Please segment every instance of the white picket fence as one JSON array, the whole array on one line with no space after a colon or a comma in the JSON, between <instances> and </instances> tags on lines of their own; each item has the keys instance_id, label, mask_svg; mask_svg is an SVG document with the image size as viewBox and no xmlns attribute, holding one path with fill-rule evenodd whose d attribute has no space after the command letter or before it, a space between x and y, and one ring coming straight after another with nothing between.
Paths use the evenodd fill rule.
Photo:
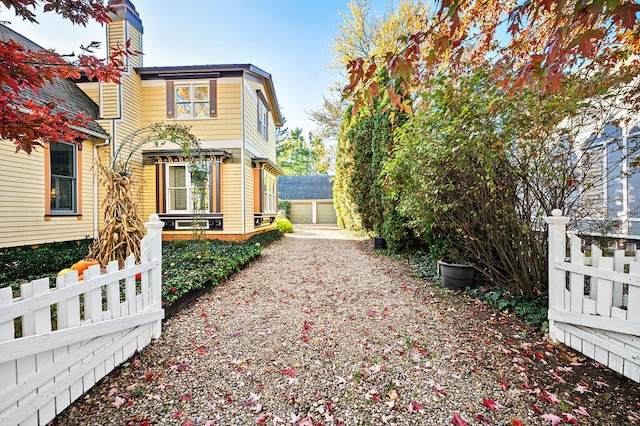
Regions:
<instances>
[{"instance_id":1,"label":"white picket fence","mask_svg":"<svg viewBox=\"0 0 640 426\"><path fill-rule=\"evenodd\" d=\"M581 251L582 243L581 238L566 231L569 218L561 216L561 210L554 210L551 217L546 218L549 226L549 333L551 338L567 345L635 381L640 383L640 249L631 256L626 256L624 250L614 250L612 257L603 255L602 250L593 244L588 257ZM569 238L569 259L567 259L567 234Z\"/></svg>"},{"instance_id":2,"label":"white picket fence","mask_svg":"<svg viewBox=\"0 0 640 426\"><path fill-rule=\"evenodd\" d=\"M48 277L21 286L21 297L14 299L10 288L0 288L0 425L45 425L114 368L160 335L164 312L161 305L162 271L162 224L157 215L150 215L150 222L146 223L147 233L141 244L141 261L137 265L133 256L128 258L123 269L119 270L117 261L110 262L103 275L98 265L90 267L84 274L84 280L79 282L76 270L56 279L56 287L51 289ZM21 324L21 337L15 338L16 324ZM136 274L141 274L140 282L136 283Z\"/></svg>"}]
</instances>

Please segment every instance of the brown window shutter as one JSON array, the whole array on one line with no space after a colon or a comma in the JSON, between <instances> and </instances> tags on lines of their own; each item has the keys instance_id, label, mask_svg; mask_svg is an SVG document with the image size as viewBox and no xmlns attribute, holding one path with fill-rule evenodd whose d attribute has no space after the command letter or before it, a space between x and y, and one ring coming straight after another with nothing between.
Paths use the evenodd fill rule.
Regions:
<instances>
[{"instance_id":1,"label":"brown window shutter","mask_svg":"<svg viewBox=\"0 0 640 426\"><path fill-rule=\"evenodd\" d=\"M174 85L173 81L166 81L166 87L167 109L167 117L169 118L173 118L175 117L175 113L174 109L175 107L174 96Z\"/></svg>"},{"instance_id":2,"label":"brown window shutter","mask_svg":"<svg viewBox=\"0 0 640 426\"><path fill-rule=\"evenodd\" d=\"M263 209L263 202L262 198L263 188L263 170L260 168L254 168L254 213L262 213Z\"/></svg>"},{"instance_id":3,"label":"brown window shutter","mask_svg":"<svg viewBox=\"0 0 640 426\"><path fill-rule=\"evenodd\" d=\"M209 99L210 113L210 117L217 117L217 80L210 80L209 83Z\"/></svg>"},{"instance_id":4,"label":"brown window shutter","mask_svg":"<svg viewBox=\"0 0 640 426\"><path fill-rule=\"evenodd\" d=\"M165 193L166 189L165 180L165 167L164 163L156 163L156 209L157 213L165 213Z\"/></svg>"}]
</instances>

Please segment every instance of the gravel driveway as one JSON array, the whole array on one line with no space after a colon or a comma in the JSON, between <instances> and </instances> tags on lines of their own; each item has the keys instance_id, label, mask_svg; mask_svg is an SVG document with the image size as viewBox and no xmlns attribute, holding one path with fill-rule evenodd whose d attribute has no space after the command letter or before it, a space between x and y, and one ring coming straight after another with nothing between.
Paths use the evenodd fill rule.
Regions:
<instances>
[{"instance_id":1,"label":"gravel driveway","mask_svg":"<svg viewBox=\"0 0 640 426\"><path fill-rule=\"evenodd\" d=\"M565 349L551 346L540 333L529 329L514 318L497 313L466 297L439 289L429 282L412 277L408 266L373 251L372 242L351 239L337 229L317 226L296 227L296 232L265 248L260 259L165 323L162 337L109 376L55 420L55 425L156 424L193 425L377 425L381 424L416 425L475 424L513 425L518 420L527 425L552 424L541 415L562 417L563 413L573 416L582 424L637 424L638 386L609 372ZM582 393L574 390L579 382L584 382ZM604 400L604 390L614 395Z\"/></svg>"}]
</instances>

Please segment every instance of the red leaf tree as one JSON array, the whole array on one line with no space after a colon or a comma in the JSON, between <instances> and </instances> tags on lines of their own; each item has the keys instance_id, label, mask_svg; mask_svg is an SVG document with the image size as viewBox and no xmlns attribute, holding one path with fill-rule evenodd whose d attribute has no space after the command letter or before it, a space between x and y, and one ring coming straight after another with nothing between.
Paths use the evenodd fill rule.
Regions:
<instances>
[{"instance_id":1,"label":"red leaf tree","mask_svg":"<svg viewBox=\"0 0 640 426\"><path fill-rule=\"evenodd\" d=\"M402 86L405 91L417 84L423 84L438 71L446 69L448 73L454 73L490 62L505 87L514 92L527 87L553 92L558 89L567 72L578 67L592 66L620 70L620 67L639 67L637 57L640 52L640 24L638 20L640 6L636 0L587 1L577 0L437 0L434 14L423 22L422 29L403 38L405 48L401 52L380 57L355 59L348 64L349 83L345 89L359 103L366 101L374 83L372 77L376 68L386 68L394 79L388 90ZM631 100L637 105L640 97L636 94ZM404 109L400 102L396 100L396 108Z\"/></svg>"},{"instance_id":2,"label":"red leaf tree","mask_svg":"<svg viewBox=\"0 0 640 426\"><path fill-rule=\"evenodd\" d=\"M129 44L111 49L109 57L105 59L99 59L91 52L100 45L96 41L85 47L80 47L83 53L69 61L52 50L45 49L39 50L30 49L13 40L0 40L0 139L13 141L17 152L21 150L30 153L36 147L47 141L76 143L80 135L74 128L84 128L89 117L82 113L71 115L57 106L64 101L57 99L40 102L34 101L41 89L58 79L87 77L98 81L119 83L121 74L124 69L125 57L140 53L131 50ZM0 0L0 6L14 12L16 16L30 22L37 23L35 11L40 7L44 13L57 13L73 24L85 26L90 20L103 24L109 22L109 14L112 10L101 1L91 0ZM27 92L36 96L26 96Z\"/></svg>"}]
</instances>

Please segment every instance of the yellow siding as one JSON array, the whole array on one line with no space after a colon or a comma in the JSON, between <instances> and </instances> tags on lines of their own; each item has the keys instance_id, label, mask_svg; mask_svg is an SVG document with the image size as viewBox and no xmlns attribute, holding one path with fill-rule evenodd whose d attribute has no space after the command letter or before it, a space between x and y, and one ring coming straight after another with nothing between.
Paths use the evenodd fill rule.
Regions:
<instances>
[{"instance_id":1,"label":"yellow siding","mask_svg":"<svg viewBox=\"0 0 640 426\"><path fill-rule=\"evenodd\" d=\"M141 46L141 34L131 23L127 22L128 28L127 35L130 41L131 49L136 50ZM128 58L130 68L141 67L141 59L142 59L140 55L135 55ZM134 70L130 69L131 73Z\"/></svg>"},{"instance_id":2,"label":"yellow siding","mask_svg":"<svg viewBox=\"0 0 640 426\"><path fill-rule=\"evenodd\" d=\"M102 83L102 105L101 107L102 117L106 119L115 119L120 117L121 113L119 103L119 88L117 84L113 83Z\"/></svg>"},{"instance_id":3,"label":"yellow siding","mask_svg":"<svg viewBox=\"0 0 640 426\"><path fill-rule=\"evenodd\" d=\"M275 163L276 159L275 127L273 121L273 117L269 113L269 139L266 140L259 134L257 126L257 101L256 91L260 89L264 95L265 91L263 85L251 80L246 80L245 91L245 139L249 144L259 150L261 154Z\"/></svg>"},{"instance_id":4,"label":"yellow siding","mask_svg":"<svg viewBox=\"0 0 640 426\"><path fill-rule=\"evenodd\" d=\"M100 104L100 94L99 85L94 83L87 83L83 84L81 83L77 85L98 105Z\"/></svg>"},{"instance_id":5,"label":"yellow siding","mask_svg":"<svg viewBox=\"0 0 640 426\"><path fill-rule=\"evenodd\" d=\"M176 120L166 118L166 88L163 80L162 85L147 86L142 88L141 101L143 106L142 119L144 125L160 122L174 122L183 124L191 127L191 132L201 140L236 140L241 138L240 89L240 85L232 84L218 84L217 90L218 98L218 117L211 119Z\"/></svg>"},{"instance_id":6,"label":"yellow siding","mask_svg":"<svg viewBox=\"0 0 640 426\"><path fill-rule=\"evenodd\" d=\"M12 142L1 140L0 145L0 181L0 247L8 247L39 244L49 242L75 240L93 236L93 214L94 210L93 195L93 142L84 141L82 151L78 151L82 158L82 175L78 177L82 180L82 218L72 217L51 217L51 220L45 220L45 165L44 148L39 148L29 156L22 152L15 154Z\"/></svg>"},{"instance_id":7,"label":"yellow siding","mask_svg":"<svg viewBox=\"0 0 640 426\"><path fill-rule=\"evenodd\" d=\"M245 160L245 166L244 170L246 190L245 195L245 204L246 208L245 213L245 224L247 233L254 231L254 189L253 168L250 155L247 153Z\"/></svg>"},{"instance_id":8,"label":"yellow siding","mask_svg":"<svg viewBox=\"0 0 640 426\"><path fill-rule=\"evenodd\" d=\"M140 184L141 185L142 199L139 210L142 217L143 221L147 221L150 215L156 213L156 187L155 189L156 181L156 164L143 165L142 178Z\"/></svg>"},{"instance_id":9,"label":"yellow siding","mask_svg":"<svg viewBox=\"0 0 640 426\"><path fill-rule=\"evenodd\" d=\"M242 200L241 193L241 167L240 163L225 162L222 166L221 171L222 195L221 199L223 216L224 233L242 233L241 204Z\"/></svg>"}]
</instances>

